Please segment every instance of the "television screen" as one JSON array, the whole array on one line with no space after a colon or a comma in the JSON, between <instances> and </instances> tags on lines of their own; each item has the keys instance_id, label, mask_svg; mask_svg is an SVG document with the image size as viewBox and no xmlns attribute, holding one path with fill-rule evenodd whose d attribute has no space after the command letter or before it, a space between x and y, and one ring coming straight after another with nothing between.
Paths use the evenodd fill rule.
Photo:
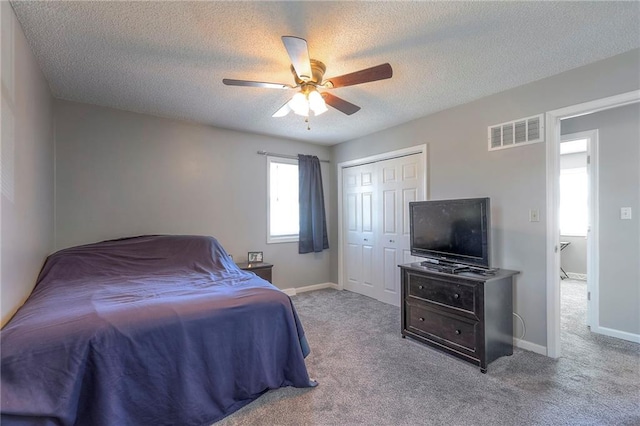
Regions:
<instances>
[{"instance_id":1,"label":"television screen","mask_svg":"<svg viewBox=\"0 0 640 426\"><path fill-rule=\"evenodd\" d=\"M429 258L444 263L461 264L489 268L489 258L490 212L489 198L423 201L410 203L411 243L411 255Z\"/></svg>"}]
</instances>

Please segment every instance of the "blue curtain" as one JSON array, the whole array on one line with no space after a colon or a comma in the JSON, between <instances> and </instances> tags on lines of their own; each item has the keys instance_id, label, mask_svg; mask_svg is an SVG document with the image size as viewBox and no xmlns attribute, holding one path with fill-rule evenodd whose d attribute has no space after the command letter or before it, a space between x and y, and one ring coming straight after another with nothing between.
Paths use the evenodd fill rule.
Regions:
<instances>
[{"instance_id":1,"label":"blue curtain","mask_svg":"<svg viewBox=\"0 0 640 426\"><path fill-rule=\"evenodd\" d=\"M320 161L316 156L298 154L299 170L299 220L300 224L299 235L299 253L321 252L323 250L329 248L327 232Z\"/></svg>"}]
</instances>

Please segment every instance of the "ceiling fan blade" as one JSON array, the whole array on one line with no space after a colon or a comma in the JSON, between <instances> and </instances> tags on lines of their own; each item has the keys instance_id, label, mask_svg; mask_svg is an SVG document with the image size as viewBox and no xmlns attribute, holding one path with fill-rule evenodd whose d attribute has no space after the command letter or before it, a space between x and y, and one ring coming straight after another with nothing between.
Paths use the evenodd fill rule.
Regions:
<instances>
[{"instance_id":1,"label":"ceiling fan blade","mask_svg":"<svg viewBox=\"0 0 640 426\"><path fill-rule=\"evenodd\" d=\"M290 111L291 113L291 108L289 104L290 101L288 101L279 109L271 116L277 118L286 116Z\"/></svg>"},{"instance_id":2,"label":"ceiling fan blade","mask_svg":"<svg viewBox=\"0 0 640 426\"><path fill-rule=\"evenodd\" d=\"M312 79L312 74L307 42L302 38L291 36L282 36L282 40L284 44L296 73L300 79L306 81Z\"/></svg>"},{"instance_id":3,"label":"ceiling fan blade","mask_svg":"<svg viewBox=\"0 0 640 426\"><path fill-rule=\"evenodd\" d=\"M233 86L256 87L274 89L289 89L293 87L285 84L264 82L252 81L241 80L227 79L223 79L223 84Z\"/></svg>"},{"instance_id":4,"label":"ceiling fan blade","mask_svg":"<svg viewBox=\"0 0 640 426\"><path fill-rule=\"evenodd\" d=\"M355 113L361 109L360 107L347 101L343 99L326 92L322 92L322 96L327 104L340 111L347 115L351 115Z\"/></svg>"},{"instance_id":5,"label":"ceiling fan blade","mask_svg":"<svg viewBox=\"0 0 640 426\"><path fill-rule=\"evenodd\" d=\"M392 67L388 62L377 66L336 77L331 78L326 80L325 83L329 83L326 87L332 88L348 86L391 78L393 74Z\"/></svg>"}]
</instances>

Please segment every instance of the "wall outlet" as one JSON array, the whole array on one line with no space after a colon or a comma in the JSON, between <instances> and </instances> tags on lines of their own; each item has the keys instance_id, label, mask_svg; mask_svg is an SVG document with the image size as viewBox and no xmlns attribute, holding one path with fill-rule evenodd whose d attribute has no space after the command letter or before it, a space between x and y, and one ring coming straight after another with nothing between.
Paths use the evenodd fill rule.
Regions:
<instances>
[{"instance_id":1,"label":"wall outlet","mask_svg":"<svg viewBox=\"0 0 640 426\"><path fill-rule=\"evenodd\" d=\"M623 220L631 220L632 218L632 208L630 207L621 207L620 212L620 218Z\"/></svg>"},{"instance_id":2,"label":"wall outlet","mask_svg":"<svg viewBox=\"0 0 640 426\"><path fill-rule=\"evenodd\" d=\"M529 221L532 222L538 222L540 221L539 214L539 210L537 209L531 209L529 212Z\"/></svg>"}]
</instances>

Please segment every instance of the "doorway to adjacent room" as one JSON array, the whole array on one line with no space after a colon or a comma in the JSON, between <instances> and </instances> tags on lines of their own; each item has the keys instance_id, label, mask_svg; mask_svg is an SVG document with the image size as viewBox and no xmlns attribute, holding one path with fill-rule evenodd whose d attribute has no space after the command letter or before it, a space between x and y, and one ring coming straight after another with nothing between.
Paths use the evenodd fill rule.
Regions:
<instances>
[{"instance_id":1,"label":"doorway to adjacent room","mask_svg":"<svg viewBox=\"0 0 640 426\"><path fill-rule=\"evenodd\" d=\"M604 194L597 189L603 180L598 175L602 173L603 161L597 150L602 149L604 127L595 133L569 136L569 133L597 129L599 125L592 125L594 120L604 115L623 114L625 120L614 120L619 128L626 128L627 136L611 133L609 148L625 140L637 143L638 135L633 129L637 118L635 114L640 97L640 90L547 112L546 117L547 163L547 333L547 355L556 358L561 355L561 312L564 307L561 303L561 278L582 278L566 262L561 264L561 257L567 262L572 249L577 249L577 243L568 240L574 232L562 230L560 207L561 203L562 143L561 133L565 133L566 139L577 140L587 138L587 171L587 202L588 208L586 238L586 289L583 284L583 297L590 298L588 306L585 301L585 315L581 323L584 331L591 325L591 331L599 333L597 340L603 335L640 343L640 333L623 318L633 317L638 308L637 300L630 295L636 291L634 286L628 292L630 298L620 299L619 295L626 293L616 288L637 282L637 263L628 261L637 251L633 238L629 240L630 234L625 234L624 229L632 229L638 221L621 221L626 205L637 205L637 194L631 189L625 192L624 188L635 188L640 183L633 180L634 172L627 176L623 185L605 181L609 189ZM617 170L624 165L628 169L633 170L632 160L637 153L633 145L625 145L624 149L607 149L607 171ZM612 235L616 238L621 235L632 243L629 250L622 250L616 258L618 245L605 244L604 239L610 240ZM568 181L581 180L577 176L584 172L565 172ZM581 224L577 220L563 227L578 225L584 229L584 219ZM603 261L600 255L608 257L614 255L613 261ZM602 284L603 275L608 283L603 291ZM606 313L607 325L602 323L603 313ZM579 122L581 129L572 124ZM618 198L608 200L612 194ZM603 245L608 248L602 254ZM606 299L603 307L602 296Z\"/></svg>"}]
</instances>

